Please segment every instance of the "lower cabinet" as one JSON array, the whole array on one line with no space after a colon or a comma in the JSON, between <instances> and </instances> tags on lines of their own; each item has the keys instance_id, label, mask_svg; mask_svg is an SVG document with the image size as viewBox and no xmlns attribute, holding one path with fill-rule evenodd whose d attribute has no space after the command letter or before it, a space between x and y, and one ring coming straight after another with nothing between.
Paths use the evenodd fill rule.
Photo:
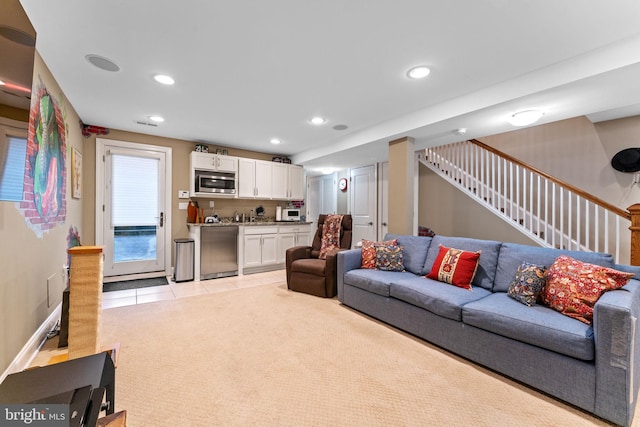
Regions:
<instances>
[{"instance_id":1,"label":"lower cabinet","mask_svg":"<svg viewBox=\"0 0 640 427\"><path fill-rule=\"evenodd\" d=\"M287 224L285 225L252 225L243 227L241 242L242 242L242 274L246 274L283 268L283 265L286 261L286 250L291 247L298 246L305 246L310 245L311 224Z\"/></svg>"},{"instance_id":2,"label":"lower cabinet","mask_svg":"<svg viewBox=\"0 0 640 427\"><path fill-rule=\"evenodd\" d=\"M286 250L291 247L298 246L307 246L311 244L310 239L310 234L311 226L307 223L302 225L283 225L279 227L278 240L278 264L285 263L286 261Z\"/></svg>"},{"instance_id":3,"label":"lower cabinet","mask_svg":"<svg viewBox=\"0 0 640 427\"><path fill-rule=\"evenodd\" d=\"M277 227L268 227L253 226L249 227L245 227L243 267L250 268L272 265L277 263L277 238L278 234Z\"/></svg>"}]
</instances>

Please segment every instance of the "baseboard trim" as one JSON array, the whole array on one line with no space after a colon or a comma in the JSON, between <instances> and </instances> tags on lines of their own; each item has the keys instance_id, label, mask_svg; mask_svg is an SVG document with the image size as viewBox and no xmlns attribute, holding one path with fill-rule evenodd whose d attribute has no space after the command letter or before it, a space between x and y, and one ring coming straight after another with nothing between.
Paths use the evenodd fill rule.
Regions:
<instances>
[{"instance_id":1,"label":"baseboard trim","mask_svg":"<svg viewBox=\"0 0 640 427\"><path fill-rule=\"evenodd\" d=\"M54 327L61 317L61 311L62 303L60 302L44 322L40 326L25 345L0 377L0 384L10 374L24 370L29 366L36 356L39 350L44 343L48 334Z\"/></svg>"}]
</instances>

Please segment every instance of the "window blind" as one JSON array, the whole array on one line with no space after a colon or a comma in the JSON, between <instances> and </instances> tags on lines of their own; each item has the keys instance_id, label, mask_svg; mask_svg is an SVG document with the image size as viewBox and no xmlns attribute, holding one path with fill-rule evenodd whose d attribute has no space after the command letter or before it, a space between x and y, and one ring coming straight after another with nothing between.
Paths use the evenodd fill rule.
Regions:
<instances>
[{"instance_id":1,"label":"window blind","mask_svg":"<svg viewBox=\"0 0 640 427\"><path fill-rule=\"evenodd\" d=\"M111 209L112 213L111 218L112 226L145 226L158 224L159 210L158 189L159 175L159 159L112 154L112 189L111 193L112 199Z\"/></svg>"},{"instance_id":2,"label":"window blind","mask_svg":"<svg viewBox=\"0 0 640 427\"><path fill-rule=\"evenodd\" d=\"M23 190L25 169L26 155L27 139L17 137L7 136L5 140L5 144L3 147L0 139L0 200L15 201L23 201Z\"/></svg>"}]
</instances>

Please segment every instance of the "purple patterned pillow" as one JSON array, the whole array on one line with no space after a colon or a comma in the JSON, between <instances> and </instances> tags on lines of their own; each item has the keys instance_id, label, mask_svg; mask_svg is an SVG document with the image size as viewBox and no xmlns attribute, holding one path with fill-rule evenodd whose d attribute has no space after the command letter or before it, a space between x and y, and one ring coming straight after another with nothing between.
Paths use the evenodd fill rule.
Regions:
<instances>
[{"instance_id":1,"label":"purple patterned pillow","mask_svg":"<svg viewBox=\"0 0 640 427\"><path fill-rule=\"evenodd\" d=\"M386 246L375 246L375 265L377 269L388 271L404 271L403 260L403 246L393 245Z\"/></svg>"},{"instance_id":2,"label":"purple patterned pillow","mask_svg":"<svg viewBox=\"0 0 640 427\"><path fill-rule=\"evenodd\" d=\"M508 295L518 301L530 307L535 305L546 283L546 267L524 262L518 268L514 279L511 283L508 289Z\"/></svg>"}]
</instances>

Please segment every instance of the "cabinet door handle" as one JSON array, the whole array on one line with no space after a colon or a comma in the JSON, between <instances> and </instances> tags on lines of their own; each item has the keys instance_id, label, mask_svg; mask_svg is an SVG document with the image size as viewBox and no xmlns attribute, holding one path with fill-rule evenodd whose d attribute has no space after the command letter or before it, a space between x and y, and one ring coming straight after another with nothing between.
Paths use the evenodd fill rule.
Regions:
<instances>
[{"instance_id":1,"label":"cabinet door handle","mask_svg":"<svg viewBox=\"0 0 640 427\"><path fill-rule=\"evenodd\" d=\"M368 222L368 225L372 226L373 224L373 222Z\"/></svg>"},{"instance_id":2,"label":"cabinet door handle","mask_svg":"<svg viewBox=\"0 0 640 427\"><path fill-rule=\"evenodd\" d=\"M384 222L383 221L382 226L387 226L387 224L388 223Z\"/></svg>"}]
</instances>

